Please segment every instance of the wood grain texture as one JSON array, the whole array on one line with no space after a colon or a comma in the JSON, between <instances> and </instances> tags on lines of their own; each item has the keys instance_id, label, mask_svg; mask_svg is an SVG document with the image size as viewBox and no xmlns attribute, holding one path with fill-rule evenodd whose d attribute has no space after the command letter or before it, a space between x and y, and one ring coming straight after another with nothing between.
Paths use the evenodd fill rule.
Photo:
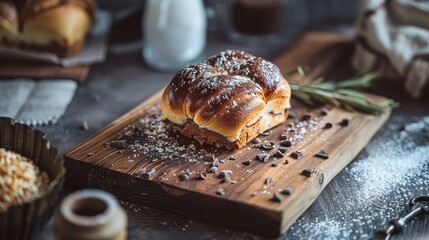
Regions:
<instances>
[{"instance_id":1,"label":"wood grain texture","mask_svg":"<svg viewBox=\"0 0 429 240\"><path fill-rule=\"evenodd\" d=\"M89 73L90 67L86 65L70 67L66 68L61 66L56 65L47 63L32 63L20 62L18 63L13 61L9 62L0 61L0 78L6 79L15 78L22 78L43 79L69 79L74 80L81 83L85 81Z\"/></svg>"},{"instance_id":2,"label":"wood grain texture","mask_svg":"<svg viewBox=\"0 0 429 240\"><path fill-rule=\"evenodd\" d=\"M309 112L319 118L317 126L313 130L308 129L304 139L290 148L285 157L278 159L279 167L272 167L271 162L261 163L254 160L251 166L240 165L242 161L252 158L260 151L250 146L233 153L238 157L235 161L226 160L220 166L220 170L229 169L233 171L233 180L237 180L237 184L222 183L213 174L205 181L197 180L193 174L189 181L179 181L177 175L188 169L198 172L208 168L203 162L192 163L176 162L166 165L150 162L145 156L133 157L133 162L129 162L130 151L119 155L116 150L108 149L104 145L107 141L115 139L123 128L143 117L146 110L159 104L161 91L120 118L91 138L74 148L65 155L69 181L81 186L102 188L112 192L121 199L175 212L269 236L277 236L283 232L307 209L333 177L339 172L352 160L389 116L389 111L379 117L347 112L337 108L330 109L328 116L319 116L320 110L294 106L292 111L298 115ZM317 58L326 65L315 69L319 69L315 76L328 71L346 46L334 41L323 45L317 53L326 52ZM293 193L289 196L282 196L283 201L279 203L271 201L273 192L288 187L293 188ZM157 175L150 180L145 180L134 173L144 167L157 169ZM263 138L278 144L280 135L286 125L293 120L289 120L282 125L274 129L271 135ZM286 57L280 57L276 63L282 68L293 69L293 61L288 62ZM301 160L291 159L288 155L294 150L300 150L305 154ZM330 154L330 158L326 160L315 158L314 154L322 149ZM305 177L300 174L306 167L315 170L315 176ZM285 54L299 56L304 51L297 51L298 47L288 49ZM351 124L347 127L338 126L338 122L343 118L349 118ZM313 60L315 56L309 55L298 64L314 65L308 60ZM220 186L226 189L226 194L222 197L215 193ZM323 129L324 122L333 122L333 129ZM219 159L227 158L231 153L215 153ZM318 36L303 36L306 41L316 41ZM168 180L161 182L156 179L165 172ZM275 181L268 185L263 184L267 177L272 177ZM264 190L269 193L252 196L252 192ZM285 159L289 159L289 164L283 164ZM342 37L339 42L344 43Z\"/></svg>"}]
</instances>

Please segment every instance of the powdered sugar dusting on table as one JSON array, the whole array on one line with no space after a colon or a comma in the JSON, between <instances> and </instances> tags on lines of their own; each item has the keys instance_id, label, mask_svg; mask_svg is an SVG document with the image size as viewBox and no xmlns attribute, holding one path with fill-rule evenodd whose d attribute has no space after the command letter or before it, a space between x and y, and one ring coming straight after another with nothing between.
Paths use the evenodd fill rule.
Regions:
<instances>
[{"instance_id":1,"label":"powdered sugar dusting on table","mask_svg":"<svg viewBox=\"0 0 429 240\"><path fill-rule=\"evenodd\" d=\"M372 236L378 228L382 227L389 220L396 217L407 210L406 205L410 199L422 194L428 194L429 176L429 116L414 119L411 123L401 118L394 118L383 129L376 139L370 142L359 158L337 176L357 186L349 189L338 189L334 186L329 185L325 191L334 191L338 194L344 194L346 200L337 200L336 212L342 212L334 215L327 209L322 209L320 215L311 222L305 220L305 215L295 223L288 233L288 236L306 239L349 239L351 235L356 239L366 239ZM364 232L364 226L372 228L373 232ZM336 196L329 196L332 201ZM381 220L379 216L386 216ZM348 194L353 189L354 193ZM347 198L348 195L353 197Z\"/></svg>"}]
</instances>

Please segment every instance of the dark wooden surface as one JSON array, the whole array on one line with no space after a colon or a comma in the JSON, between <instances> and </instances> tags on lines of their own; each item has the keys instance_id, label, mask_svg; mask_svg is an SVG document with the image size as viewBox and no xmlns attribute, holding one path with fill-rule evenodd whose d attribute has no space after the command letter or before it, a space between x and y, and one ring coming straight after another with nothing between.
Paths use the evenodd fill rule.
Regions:
<instances>
[{"instance_id":1,"label":"dark wooden surface","mask_svg":"<svg viewBox=\"0 0 429 240\"><path fill-rule=\"evenodd\" d=\"M92 66L88 81L80 86L65 114L56 125L39 128L47 133L50 141L63 153L87 138L112 121L128 111L168 83L173 73L159 73L148 68L143 62L141 56L141 46L139 40L127 39L127 32L135 35L139 28L126 28L115 32L122 42L112 41L106 63ZM353 180L355 176L349 171L344 171L335 177L309 209L305 212L294 226L278 239L323 239L327 238L360 239L372 238L375 229L395 215L403 213L406 200L411 196L429 193L427 181L419 181L419 185L404 186L401 191L391 192L391 201L384 200L371 207L363 209L358 207L344 211L344 205L356 196L360 186ZM130 218L129 239L257 239L261 237L242 231L223 227L203 222L190 218L136 204L121 202ZM429 107L428 98L416 101L409 98L400 83L394 82L382 81L371 91L400 100L401 106L393 110L393 115L388 125L395 123L395 119L401 118L405 122L412 122L416 117L429 115ZM208 44L203 56L207 56L228 48L245 50L257 55L272 59L280 53L288 44L288 40L276 45L263 48L241 47L227 42L222 33L210 32ZM429 216L412 223L406 228L404 233L392 239L429 239ZM319 224L325 219L334 219L342 224L340 229L348 234L340 235L327 231L326 226ZM375 136L375 140L382 140L390 132L395 130L386 126ZM42 239L52 239L52 222L38 238ZM363 223L356 219L365 215L373 215L375 220L370 223ZM79 130L83 121L88 121L90 129L86 131ZM366 155L365 150L356 157L355 162L363 161ZM394 206L390 212L380 210L387 204ZM338 67L338 71L348 71L347 64ZM428 138L427 134L420 141L427 144Z\"/></svg>"}]
</instances>

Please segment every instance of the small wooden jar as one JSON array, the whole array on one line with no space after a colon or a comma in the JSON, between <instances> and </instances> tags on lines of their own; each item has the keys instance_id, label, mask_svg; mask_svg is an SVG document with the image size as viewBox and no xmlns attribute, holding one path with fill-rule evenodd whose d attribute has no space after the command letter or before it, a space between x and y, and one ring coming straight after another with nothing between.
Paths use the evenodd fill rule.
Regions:
<instances>
[{"instance_id":1,"label":"small wooden jar","mask_svg":"<svg viewBox=\"0 0 429 240\"><path fill-rule=\"evenodd\" d=\"M55 217L55 239L60 240L87 240L91 239L110 240L121 240L126 239L127 231L127 217L125 212L113 195L101 190L91 189L87 189L74 193L63 200Z\"/></svg>"}]
</instances>

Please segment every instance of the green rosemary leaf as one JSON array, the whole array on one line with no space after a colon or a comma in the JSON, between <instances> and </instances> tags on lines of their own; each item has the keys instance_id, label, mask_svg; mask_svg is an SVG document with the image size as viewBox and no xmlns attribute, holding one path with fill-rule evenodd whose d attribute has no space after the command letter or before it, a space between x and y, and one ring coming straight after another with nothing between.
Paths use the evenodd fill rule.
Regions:
<instances>
[{"instance_id":1,"label":"green rosemary leaf","mask_svg":"<svg viewBox=\"0 0 429 240\"><path fill-rule=\"evenodd\" d=\"M372 100L356 89L369 88L377 75L373 73L369 73L351 79L339 82L333 82L323 81L323 78L318 79L310 83L306 83L303 81L290 83L292 95L305 103L309 105L314 105L314 103L331 104L342 107L350 111L355 110L371 114L382 113L387 108L397 106L397 103L390 99L380 103ZM305 72L302 67L298 67L295 71L301 76L302 80L305 78Z\"/></svg>"}]
</instances>

